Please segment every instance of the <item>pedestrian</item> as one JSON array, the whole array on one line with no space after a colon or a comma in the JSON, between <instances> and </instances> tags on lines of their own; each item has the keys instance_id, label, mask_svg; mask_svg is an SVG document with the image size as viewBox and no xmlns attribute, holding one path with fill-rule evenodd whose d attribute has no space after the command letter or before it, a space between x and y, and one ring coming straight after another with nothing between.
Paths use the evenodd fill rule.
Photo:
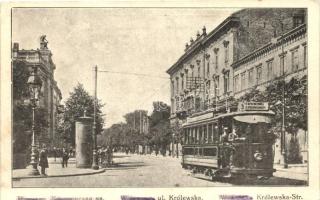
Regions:
<instances>
[{"instance_id":1,"label":"pedestrian","mask_svg":"<svg viewBox=\"0 0 320 200\"><path fill-rule=\"evenodd\" d=\"M69 156L69 155L68 151L64 148L63 147L62 154L62 165L63 169L65 167L67 167Z\"/></svg>"},{"instance_id":2,"label":"pedestrian","mask_svg":"<svg viewBox=\"0 0 320 200\"><path fill-rule=\"evenodd\" d=\"M47 176L45 172L45 168L48 168L49 167L48 163L47 152L46 147L44 144L40 152L39 159L39 165L41 168L41 175L46 176Z\"/></svg>"}]
</instances>

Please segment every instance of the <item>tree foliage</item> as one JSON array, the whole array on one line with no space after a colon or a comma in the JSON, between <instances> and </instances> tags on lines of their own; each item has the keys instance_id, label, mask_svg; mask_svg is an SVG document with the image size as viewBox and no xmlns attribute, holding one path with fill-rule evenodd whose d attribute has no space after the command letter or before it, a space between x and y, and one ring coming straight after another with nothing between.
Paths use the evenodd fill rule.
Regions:
<instances>
[{"instance_id":1,"label":"tree foliage","mask_svg":"<svg viewBox=\"0 0 320 200\"><path fill-rule=\"evenodd\" d=\"M285 118L285 128L288 133L296 134L299 128L307 132L307 82L306 76L299 79L297 78L293 78L285 82L283 79L274 81L267 86L265 90L261 91L256 88L254 88L239 99L237 101L265 101L269 102L270 109L274 111L276 115L273 122L273 127L275 127L276 131L280 131L282 124L282 118L283 116L282 107L284 104L285 112L284 116Z\"/></svg>"},{"instance_id":2,"label":"tree foliage","mask_svg":"<svg viewBox=\"0 0 320 200\"><path fill-rule=\"evenodd\" d=\"M84 88L82 84L78 83L78 84L70 94L69 98L66 100L63 119L63 123L61 124L62 128L65 132L65 137L64 135L65 140L73 145L75 144L75 123L80 117L84 116L84 110L87 116L93 116L94 108L94 97L90 96L88 92ZM99 100L97 100L96 121L96 133L99 134L103 131L103 124L104 122L101 109L102 109L103 105Z\"/></svg>"},{"instance_id":3,"label":"tree foliage","mask_svg":"<svg viewBox=\"0 0 320 200\"><path fill-rule=\"evenodd\" d=\"M159 148L166 148L166 146L171 143L171 138L170 119L169 121L170 113L170 107L164 103L162 102L154 102L153 107L153 111L150 117L151 121L150 126L150 144L153 145L157 146Z\"/></svg>"},{"instance_id":4,"label":"tree foliage","mask_svg":"<svg viewBox=\"0 0 320 200\"><path fill-rule=\"evenodd\" d=\"M30 104L30 100L31 94L27 83L30 73L28 66L21 62L13 61L12 76L13 83L12 84L13 105L12 109L13 117L13 129L12 133L13 151L15 153L30 153L28 150L31 144L32 130L32 108ZM35 132L36 136L40 139L46 135L44 134L40 134L45 132L47 127L49 127L47 117L48 114L46 109L38 106L35 110Z\"/></svg>"},{"instance_id":5,"label":"tree foliage","mask_svg":"<svg viewBox=\"0 0 320 200\"><path fill-rule=\"evenodd\" d=\"M127 147L131 149L134 149L136 145L145 145L154 146L157 148L164 148L170 143L171 139L171 132L169 119L170 115L170 107L162 102L155 102L153 111L151 115L152 116L148 116L149 124L149 131L145 133L140 133L140 116L147 116L147 111L143 110L136 110L132 112L128 113L124 115L125 123L120 123L114 124L109 128L105 129L103 133L99 138L99 145L104 146L108 146L110 145L116 147L118 146Z\"/></svg>"}]
</instances>

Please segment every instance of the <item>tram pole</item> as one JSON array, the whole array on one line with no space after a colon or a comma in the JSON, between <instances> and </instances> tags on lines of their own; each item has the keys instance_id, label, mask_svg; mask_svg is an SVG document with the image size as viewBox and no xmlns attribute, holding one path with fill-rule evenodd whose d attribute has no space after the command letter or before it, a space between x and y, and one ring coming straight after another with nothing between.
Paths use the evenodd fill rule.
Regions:
<instances>
[{"instance_id":1,"label":"tram pole","mask_svg":"<svg viewBox=\"0 0 320 200\"><path fill-rule=\"evenodd\" d=\"M282 129L281 133L282 139L282 151L284 168L288 168L287 157L286 139L285 122L285 103L286 105L285 98L285 69L284 64L285 66L284 55L284 42L282 36L283 38L283 23L281 23L281 28L282 32L281 37L282 41L281 42L282 58L281 62L282 68L282 76L283 80L282 91Z\"/></svg>"},{"instance_id":2,"label":"tram pole","mask_svg":"<svg viewBox=\"0 0 320 200\"><path fill-rule=\"evenodd\" d=\"M93 140L93 150L92 165L92 169L96 169L95 170L99 169L98 163L97 150L97 142L96 125L96 106L97 100L96 102L97 96L97 66L95 66L94 69L94 105L93 122L92 132Z\"/></svg>"},{"instance_id":3,"label":"tram pole","mask_svg":"<svg viewBox=\"0 0 320 200\"><path fill-rule=\"evenodd\" d=\"M285 123L285 80L283 81L282 94L282 133L283 145L282 143L283 147L282 149L283 153L282 151L283 154L284 168L288 168L287 157L286 140Z\"/></svg>"}]
</instances>

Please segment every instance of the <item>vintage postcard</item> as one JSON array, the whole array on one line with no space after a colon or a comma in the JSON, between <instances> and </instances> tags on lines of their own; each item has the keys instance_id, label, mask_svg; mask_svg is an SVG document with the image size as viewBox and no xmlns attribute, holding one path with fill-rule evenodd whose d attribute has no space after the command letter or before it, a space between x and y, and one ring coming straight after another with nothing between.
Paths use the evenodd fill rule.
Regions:
<instances>
[{"instance_id":1,"label":"vintage postcard","mask_svg":"<svg viewBox=\"0 0 320 200\"><path fill-rule=\"evenodd\" d=\"M231 2L188 2L182 3L156 2L52 3L1 3L1 199L92 199L197 200L216 199L220 200L243 199L271 200L275 199L308 200L319 199L319 8L319 4L309 1L303 3L251 1L245 3Z\"/></svg>"}]
</instances>

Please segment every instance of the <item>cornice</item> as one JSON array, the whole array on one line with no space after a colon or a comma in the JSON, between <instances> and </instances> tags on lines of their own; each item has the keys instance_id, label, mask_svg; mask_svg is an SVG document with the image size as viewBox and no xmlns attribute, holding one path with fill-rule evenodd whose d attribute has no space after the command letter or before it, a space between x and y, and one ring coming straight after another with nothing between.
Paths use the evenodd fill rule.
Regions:
<instances>
[{"instance_id":1,"label":"cornice","mask_svg":"<svg viewBox=\"0 0 320 200\"><path fill-rule=\"evenodd\" d=\"M306 24L301 25L293 29L288 32L277 38L274 38L274 42L270 42L264 46L255 50L232 64L231 66L232 68L236 68L240 65L248 62L276 48L306 33L307 29Z\"/></svg>"}]
</instances>

